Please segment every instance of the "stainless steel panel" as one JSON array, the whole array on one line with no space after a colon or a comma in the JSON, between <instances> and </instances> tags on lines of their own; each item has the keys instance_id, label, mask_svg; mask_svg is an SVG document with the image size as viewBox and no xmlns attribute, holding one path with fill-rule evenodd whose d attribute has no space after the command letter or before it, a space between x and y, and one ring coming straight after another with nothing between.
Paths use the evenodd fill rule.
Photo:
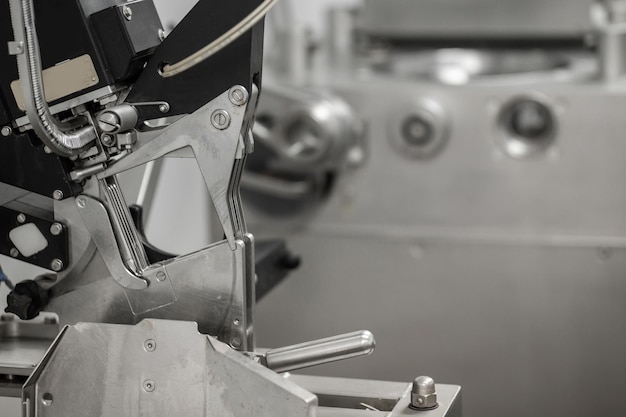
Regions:
<instances>
[{"instance_id":1,"label":"stainless steel panel","mask_svg":"<svg viewBox=\"0 0 626 417\"><path fill-rule=\"evenodd\" d=\"M617 416L626 414L624 367L626 363L626 279L626 250L599 251L596 247L563 247L543 245L479 244L452 243L444 240L312 235L293 238L289 244L304 257L303 269L265 298L257 308L256 332L262 346L278 346L367 326L377 337L377 349L371 357L314 368L307 372L317 375L409 381L419 374L427 374L439 381L453 381L463 387L463 412L465 416L492 416L527 417L539 415L556 417Z\"/></svg>"}]
</instances>

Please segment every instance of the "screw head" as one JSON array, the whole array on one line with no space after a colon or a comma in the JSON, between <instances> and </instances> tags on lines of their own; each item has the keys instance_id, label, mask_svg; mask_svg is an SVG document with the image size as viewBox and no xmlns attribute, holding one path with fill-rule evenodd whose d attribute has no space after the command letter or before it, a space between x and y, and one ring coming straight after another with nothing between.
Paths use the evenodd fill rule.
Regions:
<instances>
[{"instance_id":1,"label":"screw head","mask_svg":"<svg viewBox=\"0 0 626 417\"><path fill-rule=\"evenodd\" d=\"M154 352L156 349L156 341L152 339L149 339L144 342L144 349L148 352Z\"/></svg>"},{"instance_id":2,"label":"screw head","mask_svg":"<svg viewBox=\"0 0 626 417\"><path fill-rule=\"evenodd\" d=\"M53 193L53 198L56 200L62 200L64 196L64 193L60 190L55 190Z\"/></svg>"},{"instance_id":3,"label":"screw head","mask_svg":"<svg viewBox=\"0 0 626 417\"><path fill-rule=\"evenodd\" d=\"M13 129L9 126L3 126L0 131L0 133L3 137L7 137L11 135L13 131Z\"/></svg>"},{"instance_id":4,"label":"screw head","mask_svg":"<svg viewBox=\"0 0 626 417\"><path fill-rule=\"evenodd\" d=\"M114 145L116 141L115 140L114 136L106 134L105 134L101 136L101 141L104 146L110 147Z\"/></svg>"},{"instance_id":5,"label":"screw head","mask_svg":"<svg viewBox=\"0 0 626 417\"><path fill-rule=\"evenodd\" d=\"M129 6L125 5L124 5L122 9L122 12L127 21L131 21L133 13L131 8Z\"/></svg>"},{"instance_id":6,"label":"screw head","mask_svg":"<svg viewBox=\"0 0 626 417\"><path fill-rule=\"evenodd\" d=\"M238 337L234 337L230 340L230 344L232 348L237 349L241 347L242 343L241 339Z\"/></svg>"},{"instance_id":7,"label":"screw head","mask_svg":"<svg viewBox=\"0 0 626 417\"><path fill-rule=\"evenodd\" d=\"M170 105L168 103L164 103L159 105L159 111L162 113L166 113L170 111Z\"/></svg>"},{"instance_id":8,"label":"screw head","mask_svg":"<svg viewBox=\"0 0 626 417\"><path fill-rule=\"evenodd\" d=\"M239 106L245 105L248 101L249 95L247 91L244 87L240 86L236 86L231 88L229 92L229 98L232 104Z\"/></svg>"},{"instance_id":9,"label":"screw head","mask_svg":"<svg viewBox=\"0 0 626 417\"><path fill-rule=\"evenodd\" d=\"M55 272L59 272L63 269L64 265L62 261L59 259L54 259L51 263L51 269Z\"/></svg>"},{"instance_id":10,"label":"screw head","mask_svg":"<svg viewBox=\"0 0 626 417\"><path fill-rule=\"evenodd\" d=\"M143 387L144 391L149 393L154 391L155 389L155 385L154 381L150 380L147 380L143 382Z\"/></svg>"},{"instance_id":11,"label":"screw head","mask_svg":"<svg viewBox=\"0 0 626 417\"><path fill-rule=\"evenodd\" d=\"M226 110L221 109L214 111L211 117L211 122L214 127L219 130L223 130L227 129L230 125L231 119L230 114Z\"/></svg>"},{"instance_id":12,"label":"screw head","mask_svg":"<svg viewBox=\"0 0 626 417\"><path fill-rule=\"evenodd\" d=\"M81 196L80 196L76 198L76 203L79 208L85 208L87 204L87 201L85 197Z\"/></svg>"},{"instance_id":13,"label":"screw head","mask_svg":"<svg viewBox=\"0 0 626 417\"><path fill-rule=\"evenodd\" d=\"M164 41L166 37L166 33L163 29L159 29L158 32L158 36L160 40L160 41Z\"/></svg>"},{"instance_id":14,"label":"screw head","mask_svg":"<svg viewBox=\"0 0 626 417\"><path fill-rule=\"evenodd\" d=\"M53 223L50 227L50 232L53 236L57 236L61 234L63 230L63 226L59 223Z\"/></svg>"},{"instance_id":15,"label":"screw head","mask_svg":"<svg viewBox=\"0 0 626 417\"><path fill-rule=\"evenodd\" d=\"M14 248L13 247L10 251L10 256L14 258L17 258L19 255L19 253L18 249Z\"/></svg>"},{"instance_id":16,"label":"screw head","mask_svg":"<svg viewBox=\"0 0 626 417\"><path fill-rule=\"evenodd\" d=\"M159 271L156 275L156 279L160 282L162 282L166 280L167 276L165 272L161 271Z\"/></svg>"},{"instance_id":17,"label":"screw head","mask_svg":"<svg viewBox=\"0 0 626 417\"><path fill-rule=\"evenodd\" d=\"M52 154L52 150L47 146L44 146L44 152L47 154Z\"/></svg>"},{"instance_id":18,"label":"screw head","mask_svg":"<svg viewBox=\"0 0 626 417\"><path fill-rule=\"evenodd\" d=\"M108 111L100 114L98 118L98 124L101 130L107 133L112 133L119 129L120 121L119 117L113 112Z\"/></svg>"},{"instance_id":19,"label":"screw head","mask_svg":"<svg viewBox=\"0 0 626 417\"><path fill-rule=\"evenodd\" d=\"M22 224L26 222L26 215L22 213L20 213L19 215L18 213L17 219L18 223Z\"/></svg>"}]
</instances>

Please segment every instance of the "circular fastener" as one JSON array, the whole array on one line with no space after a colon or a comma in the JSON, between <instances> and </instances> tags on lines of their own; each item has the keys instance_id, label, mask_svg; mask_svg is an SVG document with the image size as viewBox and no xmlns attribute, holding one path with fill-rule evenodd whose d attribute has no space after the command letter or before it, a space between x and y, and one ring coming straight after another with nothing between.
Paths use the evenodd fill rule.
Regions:
<instances>
[{"instance_id":1,"label":"circular fastener","mask_svg":"<svg viewBox=\"0 0 626 417\"><path fill-rule=\"evenodd\" d=\"M436 408L438 406L435 382L432 378L425 376L420 376L414 380L411 392L411 407L418 410L427 410Z\"/></svg>"},{"instance_id":2,"label":"circular fastener","mask_svg":"<svg viewBox=\"0 0 626 417\"><path fill-rule=\"evenodd\" d=\"M438 102L430 99L423 99L415 103L404 107L399 111L395 111L390 118L389 131L389 136L392 145L402 155L419 160L430 160L439 154L447 144L449 137L449 120L445 110Z\"/></svg>"},{"instance_id":3,"label":"circular fastener","mask_svg":"<svg viewBox=\"0 0 626 417\"><path fill-rule=\"evenodd\" d=\"M237 349L241 347L242 343L241 339L238 337L234 337L230 339L230 344L232 348Z\"/></svg>"},{"instance_id":4,"label":"circular fastener","mask_svg":"<svg viewBox=\"0 0 626 417\"><path fill-rule=\"evenodd\" d=\"M114 136L108 134L104 134L103 136L102 134L101 140L102 144L107 147L110 147L114 145L116 141Z\"/></svg>"},{"instance_id":5,"label":"circular fastener","mask_svg":"<svg viewBox=\"0 0 626 417\"><path fill-rule=\"evenodd\" d=\"M230 114L226 110L220 109L215 111L214 111L211 117L211 123L216 129L223 130L227 129L230 125L231 119Z\"/></svg>"},{"instance_id":6,"label":"circular fastener","mask_svg":"<svg viewBox=\"0 0 626 417\"><path fill-rule=\"evenodd\" d=\"M120 126L120 120L118 116L113 112L107 111L99 115L98 120L98 125L102 131L108 133L112 133L118 130ZM103 140L106 135L103 135Z\"/></svg>"},{"instance_id":7,"label":"circular fastener","mask_svg":"<svg viewBox=\"0 0 626 417\"><path fill-rule=\"evenodd\" d=\"M80 196L76 199L76 203L79 208L85 208L87 204L87 201L85 197L81 196Z\"/></svg>"},{"instance_id":8,"label":"circular fastener","mask_svg":"<svg viewBox=\"0 0 626 417\"><path fill-rule=\"evenodd\" d=\"M131 21L133 13L131 8L129 6L125 5L124 7L123 5L122 12L123 14L126 19L126 20Z\"/></svg>"},{"instance_id":9,"label":"circular fastener","mask_svg":"<svg viewBox=\"0 0 626 417\"><path fill-rule=\"evenodd\" d=\"M143 382L143 387L144 391L150 393L154 391L155 389L155 385L154 381L150 380L147 380Z\"/></svg>"},{"instance_id":10,"label":"circular fastener","mask_svg":"<svg viewBox=\"0 0 626 417\"><path fill-rule=\"evenodd\" d=\"M163 42L164 41L166 37L166 33L163 29L159 29L158 32L158 36L161 42Z\"/></svg>"},{"instance_id":11,"label":"circular fastener","mask_svg":"<svg viewBox=\"0 0 626 417\"><path fill-rule=\"evenodd\" d=\"M247 91L244 87L240 86L236 86L231 88L229 92L229 98L232 104L239 106L245 105L248 101L249 95Z\"/></svg>"},{"instance_id":12,"label":"circular fastener","mask_svg":"<svg viewBox=\"0 0 626 417\"><path fill-rule=\"evenodd\" d=\"M13 129L9 126L3 126L0 131L0 133L3 137L7 137L11 135L13 131Z\"/></svg>"},{"instance_id":13,"label":"circular fastener","mask_svg":"<svg viewBox=\"0 0 626 417\"><path fill-rule=\"evenodd\" d=\"M149 339L144 342L144 349L148 352L154 352L156 349L156 341L152 339Z\"/></svg>"},{"instance_id":14,"label":"circular fastener","mask_svg":"<svg viewBox=\"0 0 626 417\"><path fill-rule=\"evenodd\" d=\"M10 251L10 256L14 258L17 258L19 255L19 253L18 249L14 248L13 247Z\"/></svg>"},{"instance_id":15,"label":"circular fastener","mask_svg":"<svg viewBox=\"0 0 626 417\"><path fill-rule=\"evenodd\" d=\"M170 111L170 105L167 103L163 103L159 105L159 111L162 113L166 113Z\"/></svg>"},{"instance_id":16,"label":"circular fastener","mask_svg":"<svg viewBox=\"0 0 626 417\"><path fill-rule=\"evenodd\" d=\"M165 272L161 271L159 271L158 273L157 271L156 277L157 281L162 282L166 280L167 276Z\"/></svg>"},{"instance_id":17,"label":"circular fastener","mask_svg":"<svg viewBox=\"0 0 626 417\"><path fill-rule=\"evenodd\" d=\"M44 393L42 396L41 401L42 399L42 404L45 406L49 406L53 404L53 396L49 393Z\"/></svg>"},{"instance_id":18,"label":"circular fastener","mask_svg":"<svg viewBox=\"0 0 626 417\"><path fill-rule=\"evenodd\" d=\"M59 259L54 259L51 263L51 269L55 272L59 272L63 269L64 265L62 261Z\"/></svg>"},{"instance_id":19,"label":"circular fastener","mask_svg":"<svg viewBox=\"0 0 626 417\"><path fill-rule=\"evenodd\" d=\"M64 196L64 193L60 190L55 190L53 193L53 198L56 200L62 200Z\"/></svg>"},{"instance_id":20,"label":"circular fastener","mask_svg":"<svg viewBox=\"0 0 626 417\"><path fill-rule=\"evenodd\" d=\"M554 107L549 100L538 94L532 94L524 96L515 97L503 106L499 114L497 122L502 132L499 140L501 147L506 154L515 159L526 159L544 153L554 144L558 133L558 122Z\"/></svg>"},{"instance_id":21,"label":"circular fastener","mask_svg":"<svg viewBox=\"0 0 626 417\"><path fill-rule=\"evenodd\" d=\"M22 224L26 222L26 215L22 213L20 213L19 215L18 213L17 219L18 223Z\"/></svg>"},{"instance_id":22,"label":"circular fastener","mask_svg":"<svg viewBox=\"0 0 626 417\"><path fill-rule=\"evenodd\" d=\"M50 227L50 232L53 236L57 236L61 234L63 230L63 225L59 223L53 223Z\"/></svg>"}]
</instances>

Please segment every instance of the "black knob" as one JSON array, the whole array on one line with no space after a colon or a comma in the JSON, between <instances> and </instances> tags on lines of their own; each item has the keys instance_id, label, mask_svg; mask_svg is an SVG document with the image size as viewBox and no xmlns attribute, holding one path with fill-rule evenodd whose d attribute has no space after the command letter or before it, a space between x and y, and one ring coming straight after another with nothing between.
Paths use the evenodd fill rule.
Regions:
<instances>
[{"instance_id":1,"label":"black knob","mask_svg":"<svg viewBox=\"0 0 626 417\"><path fill-rule=\"evenodd\" d=\"M7 313L13 313L23 320L30 320L36 318L47 304L50 298L48 290L43 289L38 283L32 280L28 280L17 284L7 297L7 306L4 311Z\"/></svg>"}]
</instances>

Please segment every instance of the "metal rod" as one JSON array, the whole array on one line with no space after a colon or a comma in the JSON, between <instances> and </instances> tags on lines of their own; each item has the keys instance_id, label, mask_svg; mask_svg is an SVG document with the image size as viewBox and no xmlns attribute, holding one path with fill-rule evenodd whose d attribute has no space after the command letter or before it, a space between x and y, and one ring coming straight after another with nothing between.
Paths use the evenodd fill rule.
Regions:
<instances>
[{"instance_id":1,"label":"metal rod","mask_svg":"<svg viewBox=\"0 0 626 417\"><path fill-rule=\"evenodd\" d=\"M268 351L265 355L266 366L276 372L280 373L337 361L371 354L374 350L375 346L375 342L373 334L368 331L361 331L332 337Z\"/></svg>"}]
</instances>

